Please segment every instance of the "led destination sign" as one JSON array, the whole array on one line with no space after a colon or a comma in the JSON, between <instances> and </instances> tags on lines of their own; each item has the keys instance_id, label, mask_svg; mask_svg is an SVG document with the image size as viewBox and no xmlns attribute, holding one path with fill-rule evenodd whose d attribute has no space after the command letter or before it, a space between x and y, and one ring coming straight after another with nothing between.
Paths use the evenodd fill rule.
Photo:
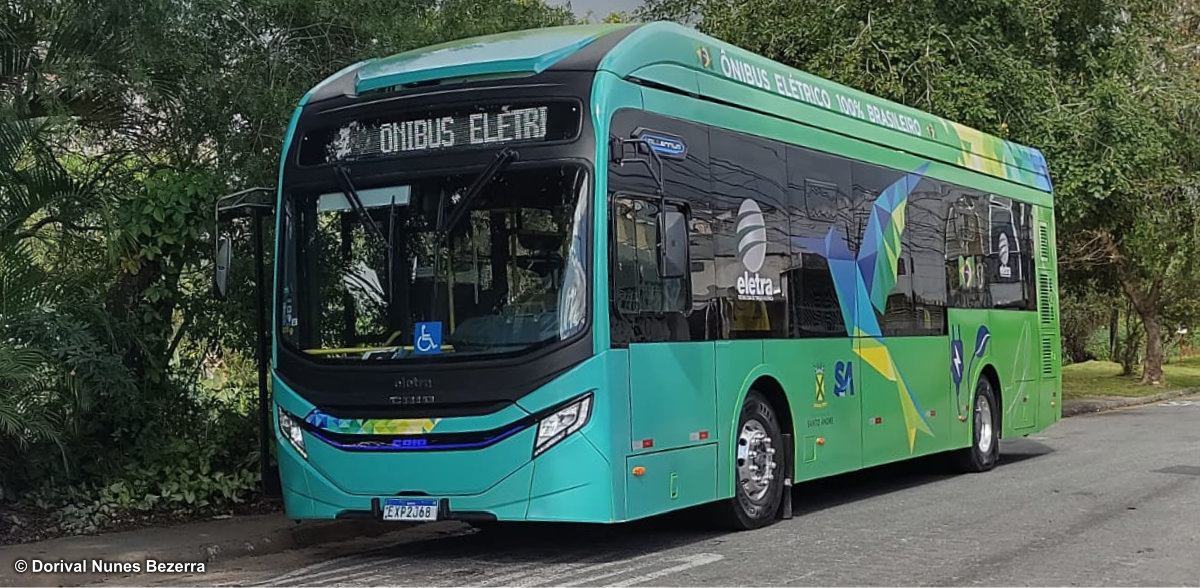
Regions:
<instances>
[{"instance_id":1,"label":"led destination sign","mask_svg":"<svg viewBox=\"0 0 1200 588\"><path fill-rule=\"evenodd\" d=\"M546 135L547 107L541 106L494 113L477 113L464 117L447 116L434 119L422 119L382 124L378 130L378 148L383 153L390 153L447 148L452 148L463 142L473 145L479 145L527 140L543 140Z\"/></svg>"},{"instance_id":2,"label":"led destination sign","mask_svg":"<svg viewBox=\"0 0 1200 588\"><path fill-rule=\"evenodd\" d=\"M508 144L545 142L571 139L577 134L580 118L579 108L573 103L557 102L538 104L476 106L413 112L348 122L336 127L317 130L306 135L301 149L300 164L307 165L388 157L406 156L471 148L497 147Z\"/></svg>"}]
</instances>

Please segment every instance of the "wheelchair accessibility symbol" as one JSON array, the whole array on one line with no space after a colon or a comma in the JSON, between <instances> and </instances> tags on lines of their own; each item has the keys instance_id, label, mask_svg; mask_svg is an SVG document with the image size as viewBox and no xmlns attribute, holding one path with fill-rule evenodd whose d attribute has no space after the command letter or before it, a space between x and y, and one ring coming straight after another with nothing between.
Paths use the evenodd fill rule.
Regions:
<instances>
[{"instance_id":1,"label":"wheelchair accessibility symbol","mask_svg":"<svg viewBox=\"0 0 1200 588\"><path fill-rule=\"evenodd\" d=\"M413 349L415 354L435 354L440 353L442 345L442 324L439 322L419 322L415 326Z\"/></svg>"}]
</instances>

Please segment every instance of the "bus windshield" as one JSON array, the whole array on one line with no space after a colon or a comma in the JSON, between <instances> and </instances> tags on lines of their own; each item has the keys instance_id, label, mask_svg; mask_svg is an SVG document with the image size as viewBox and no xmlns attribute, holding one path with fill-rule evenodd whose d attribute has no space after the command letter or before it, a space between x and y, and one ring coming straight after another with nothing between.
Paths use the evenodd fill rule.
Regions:
<instances>
[{"instance_id":1,"label":"bus windshield","mask_svg":"<svg viewBox=\"0 0 1200 588\"><path fill-rule=\"evenodd\" d=\"M501 170L472 198L464 198L479 173L416 177L397 184L354 184L356 199L340 189L287 195L284 202L281 241L279 330L282 340L310 356L325 360L434 360L445 357L515 354L568 338L584 327L587 291L584 271L587 237L587 171L569 163Z\"/></svg>"}]
</instances>

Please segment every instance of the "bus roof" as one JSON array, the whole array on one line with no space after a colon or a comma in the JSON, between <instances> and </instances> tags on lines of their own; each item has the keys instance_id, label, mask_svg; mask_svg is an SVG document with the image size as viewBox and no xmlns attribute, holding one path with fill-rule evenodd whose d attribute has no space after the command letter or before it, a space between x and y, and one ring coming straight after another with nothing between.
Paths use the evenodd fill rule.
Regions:
<instances>
[{"instance_id":1,"label":"bus roof","mask_svg":"<svg viewBox=\"0 0 1200 588\"><path fill-rule=\"evenodd\" d=\"M675 23L659 22L640 25L581 25L536 29L464 39L363 62L341 71L309 92L304 102L339 77L336 86L349 90L351 72L354 95L425 82L536 75L550 69L602 71L707 99L719 101L871 141L950 164L974 170L1046 192L1052 189L1044 157L1037 149L1013 143L954 122L797 70ZM584 51L594 42L611 34L617 40L602 51Z\"/></svg>"}]
</instances>

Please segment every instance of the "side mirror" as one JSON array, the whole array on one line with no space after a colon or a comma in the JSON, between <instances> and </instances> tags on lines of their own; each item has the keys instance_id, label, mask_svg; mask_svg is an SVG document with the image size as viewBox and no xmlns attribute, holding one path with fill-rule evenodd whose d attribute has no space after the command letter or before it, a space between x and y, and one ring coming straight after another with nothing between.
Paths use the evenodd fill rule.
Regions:
<instances>
[{"instance_id":1,"label":"side mirror","mask_svg":"<svg viewBox=\"0 0 1200 588\"><path fill-rule=\"evenodd\" d=\"M676 210L668 210L660 213L660 229L662 233L662 238L660 242L659 273L664 279L675 279L685 277L689 269L688 258L688 229L685 215L681 212Z\"/></svg>"},{"instance_id":2,"label":"side mirror","mask_svg":"<svg viewBox=\"0 0 1200 588\"><path fill-rule=\"evenodd\" d=\"M219 239L215 262L214 283L214 296L218 299L225 299L227 292L227 282L231 260L231 239L226 235L221 235Z\"/></svg>"}]
</instances>

